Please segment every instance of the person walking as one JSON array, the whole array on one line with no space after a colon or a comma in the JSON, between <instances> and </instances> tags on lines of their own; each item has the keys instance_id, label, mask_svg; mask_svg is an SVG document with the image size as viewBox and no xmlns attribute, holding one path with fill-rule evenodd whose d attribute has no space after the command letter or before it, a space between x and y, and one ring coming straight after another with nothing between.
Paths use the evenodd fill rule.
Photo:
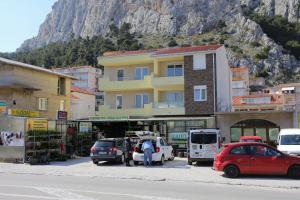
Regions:
<instances>
[{"instance_id":1,"label":"person walking","mask_svg":"<svg viewBox=\"0 0 300 200\"><path fill-rule=\"evenodd\" d=\"M152 153L154 152L154 148L152 143L151 140L145 140L142 145L142 149L144 153L144 166L151 166L152 162Z\"/></svg>"},{"instance_id":2,"label":"person walking","mask_svg":"<svg viewBox=\"0 0 300 200\"><path fill-rule=\"evenodd\" d=\"M125 143L124 141L125 145L125 160L126 166L130 166L130 160L132 160L132 146L131 142L130 137L126 137L128 138L125 138Z\"/></svg>"}]
</instances>

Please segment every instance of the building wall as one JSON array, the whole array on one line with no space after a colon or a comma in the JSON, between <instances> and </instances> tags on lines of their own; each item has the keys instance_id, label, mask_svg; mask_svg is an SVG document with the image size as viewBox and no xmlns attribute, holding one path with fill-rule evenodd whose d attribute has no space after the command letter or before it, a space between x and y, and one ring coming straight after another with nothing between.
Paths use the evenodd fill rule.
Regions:
<instances>
[{"instance_id":1,"label":"building wall","mask_svg":"<svg viewBox=\"0 0 300 200\"><path fill-rule=\"evenodd\" d=\"M200 70L193 70L193 57L192 55L184 57L184 85L185 92L184 94L186 115L197 115L214 114L214 94L213 71L214 73L213 66L213 54L206 54L206 69ZM201 102L194 102L194 85L207 85L207 101Z\"/></svg>"},{"instance_id":2,"label":"building wall","mask_svg":"<svg viewBox=\"0 0 300 200\"><path fill-rule=\"evenodd\" d=\"M235 124L241 121L249 119L258 119L267 120L276 124L282 129L285 128L289 128L293 127L293 113L287 112L267 112L255 113L247 112L245 113L233 113L217 114L216 116L216 120L217 128L219 128L222 134L222 135L226 137L226 143L230 142L230 128Z\"/></svg>"},{"instance_id":3,"label":"building wall","mask_svg":"<svg viewBox=\"0 0 300 200\"><path fill-rule=\"evenodd\" d=\"M71 119L73 120L87 118L94 116L95 116L95 95L84 94L84 93L73 92L71 93L80 98L78 99L72 99L71 102L71 111L72 109Z\"/></svg>"},{"instance_id":4,"label":"building wall","mask_svg":"<svg viewBox=\"0 0 300 200\"><path fill-rule=\"evenodd\" d=\"M225 47L221 47L217 50L216 57L216 78L215 76L216 82L216 93L217 91L216 100L217 110L215 111L222 112L229 112L231 109L231 81L230 68L228 64Z\"/></svg>"},{"instance_id":5,"label":"building wall","mask_svg":"<svg viewBox=\"0 0 300 200\"><path fill-rule=\"evenodd\" d=\"M26 83L26 85L31 86L35 88L39 88L41 90L35 91L22 89L18 89L2 88L0 94L0 99L7 100L8 108L21 109L38 111L38 98L48 98L48 111L40 111L40 117L47 118L52 120L56 119L56 113L60 106L60 101L63 100L65 101L65 109L68 113L68 117L70 117L70 90L71 80L68 78L64 79L66 80L66 95L58 95L57 93L58 79L59 77L53 74L46 73L21 67L15 66L8 66L14 69L12 78L14 79L23 80L23 83ZM13 101L14 99L17 105L13 105Z\"/></svg>"}]
</instances>

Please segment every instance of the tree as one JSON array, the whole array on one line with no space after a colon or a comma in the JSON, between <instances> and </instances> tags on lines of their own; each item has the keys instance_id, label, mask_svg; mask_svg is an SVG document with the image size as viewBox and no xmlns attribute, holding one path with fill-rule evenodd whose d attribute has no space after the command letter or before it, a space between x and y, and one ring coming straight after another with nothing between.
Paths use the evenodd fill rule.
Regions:
<instances>
[{"instance_id":1,"label":"tree","mask_svg":"<svg viewBox=\"0 0 300 200\"><path fill-rule=\"evenodd\" d=\"M178 46L178 45L175 39L172 37L169 42L168 45L169 47L173 47Z\"/></svg>"}]
</instances>

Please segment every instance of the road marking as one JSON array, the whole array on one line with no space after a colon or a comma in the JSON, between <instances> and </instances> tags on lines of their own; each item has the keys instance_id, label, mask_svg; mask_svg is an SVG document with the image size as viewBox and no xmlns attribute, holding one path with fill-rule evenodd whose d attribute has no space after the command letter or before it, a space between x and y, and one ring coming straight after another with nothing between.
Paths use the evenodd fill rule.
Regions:
<instances>
[{"instance_id":1,"label":"road marking","mask_svg":"<svg viewBox=\"0 0 300 200\"><path fill-rule=\"evenodd\" d=\"M81 199L88 200L96 200L93 198L89 198L85 196L78 194L77 194L73 192L89 193L112 196L124 196L136 198L140 199L144 199L149 200L147 199L158 200L185 200L187 199L183 199L168 197L163 197L155 196L143 195L124 193L105 192L86 190L80 190L64 188L55 188L45 187L31 186L11 185L0 185L0 187L11 187L24 188L28 188L35 189L57 197L48 197L52 199L67 200L83 200Z\"/></svg>"},{"instance_id":2,"label":"road marking","mask_svg":"<svg viewBox=\"0 0 300 200\"><path fill-rule=\"evenodd\" d=\"M23 197L27 198L42 199L47 199L51 200L52 199L57 200L60 198L54 197L48 197L36 195L28 195L16 194L0 193L0 196L4 196L15 197L20 197L25 198Z\"/></svg>"}]
</instances>

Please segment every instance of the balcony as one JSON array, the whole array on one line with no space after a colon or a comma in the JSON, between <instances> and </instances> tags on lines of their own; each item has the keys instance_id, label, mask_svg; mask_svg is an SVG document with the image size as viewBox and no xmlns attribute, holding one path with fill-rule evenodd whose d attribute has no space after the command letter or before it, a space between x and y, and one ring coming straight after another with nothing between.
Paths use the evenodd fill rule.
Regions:
<instances>
[{"instance_id":1,"label":"balcony","mask_svg":"<svg viewBox=\"0 0 300 200\"><path fill-rule=\"evenodd\" d=\"M153 104L152 115L184 115L185 113L184 102L176 102L172 103L166 102L161 102Z\"/></svg>"},{"instance_id":2,"label":"balcony","mask_svg":"<svg viewBox=\"0 0 300 200\"><path fill-rule=\"evenodd\" d=\"M172 87L180 89L183 89L184 83L184 76L180 76L164 77L157 77L153 75L151 76L153 76L152 80L152 84L154 88L168 88Z\"/></svg>"},{"instance_id":3,"label":"balcony","mask_svg":"<svg viewBox=\"0 0 300 200\"><path fill-rule=\"evenodd\" d=\"M145 103L144 108L129 108L117 109L110 106L106 105L99 106L99 110L97 114L98 117L106 118L111 119L116 118L121 119L119 118L138 117L142 117L151 116L152 107L152 103L148 104L146 104Z\"/></svg>"},{"instance_id":4,"label":"balcony","mask_svg":"<svg viewBox=\"0 0 300 200\"><path fill-rule=\"evenodd\" d=\"M149 76L144 76L144 79L142 80L132 80L124 78L124 80L122 81L113 81L109 79L111 78L106 77L100 78L99 81L99 87L100 91L121 91L140 90L151 89L152 87L151 83L152 77L151 75L147 75Z\"/></svg>"}]
</instances>

